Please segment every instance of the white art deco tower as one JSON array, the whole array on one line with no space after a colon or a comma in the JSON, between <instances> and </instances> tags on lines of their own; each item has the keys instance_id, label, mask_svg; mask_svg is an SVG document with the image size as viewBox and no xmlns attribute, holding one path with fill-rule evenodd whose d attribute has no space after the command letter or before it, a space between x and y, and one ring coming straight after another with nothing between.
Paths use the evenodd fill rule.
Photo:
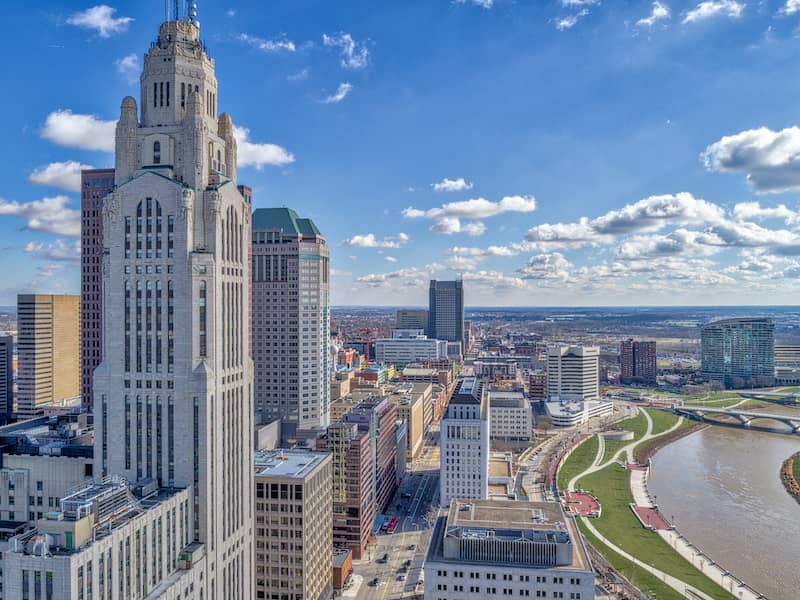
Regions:
<instances>
[{"instance_id":1,"label":"white art deco tower","mask_svg":"<svg viewBox=\"0 0 800 600\"><path fill-rule=\"evenodd\" d=\"M103 360L95 372L96 470L122 476L133 482L152 482L162 487L191 488L193 503L188 520L196 541L205 547L206 576L192 597L211 600L252 598L252 476L253 378L250 345L250 209L236 187L237 148L229 115L217 115L218 88L212 61L200 40L199 25L190 19L165 22L144 58L139 107L133 97L124 98L116 131L115 191L104 202L103 317Z\"/></svg>"}]
</instances>

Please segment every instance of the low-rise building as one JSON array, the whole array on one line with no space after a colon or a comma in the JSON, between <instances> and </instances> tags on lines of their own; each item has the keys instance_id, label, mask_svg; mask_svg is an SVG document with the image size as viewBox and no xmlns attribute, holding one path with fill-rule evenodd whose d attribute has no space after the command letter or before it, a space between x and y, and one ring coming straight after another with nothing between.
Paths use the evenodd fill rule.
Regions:
<instances>
[{"instance_id":1,"label":"low-rise building","mask_svg":"<svg viewBox=\"0 0 800 600\"><path fill-rule=\"evenodd\" d=\"M595 575L583 541L573 520L565 516L559 504L495 500L485 501L454 499L446 517L440 517L435 524L424 567L425 598L440 600L477 600L519 598L558 598L577 600L593 600Z\"/></svg>"},{"instance_id":2,"label":"low-rise building","mask_svg":"<svg viewBox=\"0 0 800 600\"><path fill-rule=\"evenodd\" d=\"M507 359L496 358L492 359L481 359L474 362L474 372L477 377L488 380L494 380L498 379L507 380L513 380L517 378L518 364L516 359Z\"/></svg>"},{"instance_id":3,"label":"low-rise building","mask_svg":"<svg viewBox=\"0 0 800 600\"><path fill-rule=\"evenodd\" d=\"M518 442L529 443L532 436L532 412L528 401L522 391L492 391L488 393L492 440L507 442Z\"/></svg>"},{"instance_id":4,"label":"low-rise building","mask_svg":"<svg viewBox=\"0 0 800 600\"><path fill-rule=\"evenodd\" d=\"M422 360L436 360L448 357L448 342L429 338L421 333L414 330L395 330L391 338L375 340L375 355L377 363L392 364L398 366L403 366Z\"/></svg>"},{"instance_id":5,"label":"low-rise building","mask_svg":"<svg viewBox=\"0 0 800 600\"><path fill-rule=\"evenodd\" d=\"M331 488L332 482L332 461L331 454L306 450L259 451L255 455L255 526L254 530L255 558L255 598L282 598L286 600L320 600L329 598L332 592L333 509Z\"/></svg>"},{"instance_id":6,"label":"low-rise building","mask_svg":"<svg viewBox=\"0 0 800 600\"><path fill-rule=\"evenodd\" d=\"M582 425L586 423L593 418L599 418L611 416L613 412L613 403L611 400L599 399L592 400L564 402L554 401L545 403L546 411L551 420L554 427L574 427Z\"/></svg>"}]
</instances>

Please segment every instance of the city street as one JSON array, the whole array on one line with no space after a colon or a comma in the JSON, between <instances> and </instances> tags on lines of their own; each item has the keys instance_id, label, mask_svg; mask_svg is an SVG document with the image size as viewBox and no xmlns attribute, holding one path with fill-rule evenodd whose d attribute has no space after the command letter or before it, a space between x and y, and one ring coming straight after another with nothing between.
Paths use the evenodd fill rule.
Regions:
<instances>
[{"instance_id":1,"label":"city street","mask_svg":"<svg viewBox=\"0 0 800 600\"><path fill-rule=\"evenodd\" d=\"M430 526L438 508L439 484L439 468L438 427L428 432L422 454L416 459L401 484L386 514L388 519L399 518L399 525L393 534L377 534L375 543L368 548L366 560L354 561L353 585L343 592L343 597L361 600L384 600L415 597L422 598L422 569L430 532Z\"/></svg>"}]
</instances>

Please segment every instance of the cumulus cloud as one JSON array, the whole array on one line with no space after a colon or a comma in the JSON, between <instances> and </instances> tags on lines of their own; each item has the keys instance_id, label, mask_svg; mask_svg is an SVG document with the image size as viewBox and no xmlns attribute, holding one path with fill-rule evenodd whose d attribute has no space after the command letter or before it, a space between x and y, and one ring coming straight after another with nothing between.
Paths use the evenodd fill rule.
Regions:
<instances>
[{"instance_id":1,"label":"cumulus cloud","mask_svg":"<svg viewBox=\"0 0 800 600\"><path fill-rule=\"evenodd\" d=\"M559 252L541 254L530 257L528 261L516 271L525 279L542 280L550 280L567 281L570 275L570 271L573 265Z\"/></svg>"},{"instance_id":2,"label":"cumulus cloud","mask_svg":"<svg viewBox=\"0 0 800 600\"><path fill-rule=\"evenodd\" d=\"M745 4L734 0L706 0L696 5L693 9L687 11L684 16L683 24L695 23L717 17L724 17L737 18L741 16L745 8Z\"/></svg>"},{"instance_id":3,"label":"cumulus cloud","mask_svg":"<svg viewBox=\"0 0 800 600\"><path fill-rule=\"evenodd\" d=\"M407 218L424 218L437 219L450 217L455 218L461 218L476 219L492 217L500 214L513 212L520 213L526 213L533 212L536 208L536 199L532 196L507 196L496 202L482 198L478 198L447 203L439 207L423 210L410 207L405 209L402 214Z\"/></svg>"},{"instance_id":4,"label":"cumulus cloud","mask_svg":"<svg viewBox=\"0 0 800 600\"><path fill-rule=\"evenodd\" d=\"M345 99L353 89L353 85L347 82L339 83L339 85L334 93L325 96L319 101L324 104L333 104L338 103Z\"/></svg>"},{"instance_id":5,"label":"cumulus cloud","mask_svg":"<svg viewBox=\"0 0 800 600\"><path fill-rule=\"evenodd\" d=\"M722 220L725 216L724 210L715 204L697 198L686 192L675 194L651 196L617 210L608 213L594 220L591 225L596 232L608 234L616 234L645 231L656 231L668 224L687 225L698 225Z\"/></svg>"},{"instance_id":6,"label":"cumulus cloud","mask_svg":"<svg viewBox=\"0 0 800 600\"><path fill-rule=\"evenodd\" d=\"M69 197L59 195L54 197L27 202L8 201L0 198L0 216L12 216L22 219L25 223L24 228L33 231L41 231L58 235L79 236L81 231L80 211L68 207Z\"/></svg>"},{"instance_id":7,"label":"cumulus cloud","mask_svg":"<svg viewBox=\"0 0 800 600\"><path fill-rule=\"evenodd\" d=\"M507 275L501 272L481 270L481 271L463 272L462 279L472 285L483 286L490 289L495 289L512 288L521 289L527 287L525 281L521 278Z\"/></svg>"},{"instance_id":8,"label":"cumulus cloud","mask_svg":"<svg viewBox=\"0 0 800 600\"><path fill-rule=\"evenodd\" d=\"M560 18L555 21L555 28L560 31L564 31L572 28L583 18L589 14L589 9L583 9L573 14Z\"/></svg>"},{"instance_id":9,"label":"cumulus cloud","mask_svg":"<svg viewBox=\"0 0 800 600\"><path fill-rule=\"evenodd\" d=\"M701 156L706 168L713 171L746 174L747 179L755 191L765 193L776 193L800 188L800 127L794 126L776 132L766 127L742 131L734 135L726 136L708 146Z\"/></svg>"},{"instance_id":10,"label":"cumulus cloud","mask_svg":"<svg viewBox=\"0 0 800 600\"><path fill-rule=\"evenodd\" d=\"M251 35L244 33L238 35L238 39L255 49L265 53L272 54L283 52L296 52L296 46L294 42L289 40L284 34L277 38L267 39Z\"/></svg>"},{"instance_id":11,"label":"cumulus cloud","mask_svg":"<svg viewBox=\"0 0 800 600\"><path fill-rule=\"evenodd\" d=\"M28 242L23 248L25 252L33 254L46 259L60 261L64 260L68 261L79 260L81 253L81 243L79 239L73 241L68 243L58 239L51 243L33 242Z\"/></svg>"},{"instance_id":12,"label":"cumulus cloud","mask_svg":"<svg viewBox=\"0 0 800 600\"><path fill-rule=\"evenodd\" d=\"M99 36L103 38L108 38L117 33L121 33L127 30L129 25L134 19L130 17L114 17L116 9L106 5L99 5L86 9L85 11L73 13L67 20L68 24L87 29L96 31Z\"/></svg>"},{"instance_id":13,"label":"cumulus cloud","mask_svg":"<svg viewBox=\"0 0 800 600\"><path fill-rule=\"evenodd\" d=\"M116 121L104 121L93 115L76 114L68 109L60 109L48 114L41 132L42 137L62 146L87 150L110 152L114 151Z\"/></svg>"},{"instance_id":14,"label":"cumulus cloud","mask_svg":"<svg viewBox=\"0 0 800 600\"><path fill-rule=\"evenodd\" d=\"M236 138L238 150L237 163L239 167L244 167L253 166L260 171L265 165L274 166L281 166L293 163L295 159L294 155L286 149L278 145L267 143L256 143L250 141L250 130L244 127L234 126L234 137Z\"/></svg>"},{"instance_id":15,"label":"cumulus cloud","mask_svg":"<svg viewBox=\"0 0 800 600\"><path fill-rule=\"evenodd\" d=\"M468 182L463 178L459 178L454 180L447 178L445 178L440 181L430 185L436 192L454 192L458 191L469 190L473 188L473 182Z\"/></svg>"},{"instance_id":16,"label":"cumulus cloud","mask_svg":"<svg viewBox=\"0 0 800 600\"><path fill-rule=\"evenodd\" d=\"M135 53L131 53L119 59L115 62L118 73L126 79L130 83L134 83L138 80L141 69L139 63L138 55Z\"/></svg>"},{"instance_id":17,"label":"cumulus cloud","mask_svg":"<svg viewBox=\"0 0 800 600\"><path fill-rule=\"evenodd\" d=\"M64 162L54 162L36 169L30 174L28 179L30 183L38 185L44 185L58 188L69 191L78 192L81 188L81 171L85 169L93 169L94 167L74 161L66 161Z\"/></svg>"},{"instance_id":18,"label":"cumulus cloud","mask_svg":"<svg viewBox=\"0 0 800 600\"><path fill-rule=\"evenodd\" d=\"M398 262L398 260L396 257L390 256L385 256L385 259L387 262L394 263Z\"/></svg>"},{"instance_id":19,"label":"cumulus cloud","mask_svg":"<svg viewBox=\"0 0 800 600\"><path fill-rule=\"evenodd\" d=\"M399 248L406 243L410 239L408 234L402 232L394 236L387 236L382 239L378 239L373 233L369 233L362 235L356 235L342 242L342 246L368 248Z\"/></svg>"},{"instance_id":20,"label":"cumulus cloud","mask_svg":"<svg viewBox=\"0 0 800 600\"><path fill-rule=\"evenodd\" d=\"M498 246L494 245L486 248L468 247L461 247L457 246L450 248L448 252L453 255L468 257L484 258L495 257L511 257L519 255L519 251L513 248L506 246Z\"/></svg>"},{"instance_id":21,"label":"cumulus cloud","mask_svg":"<svg viewBox=\"0 0 800 600\"><path fill-rule=\"evenodd\" d=\"M776 219L783 220L788 223L793 224L800 222L800 213L799 213L788 208L783 204L773 207L763 207L758 201L737 203L734 207L733 212L733 217L738 220L757 219L755 220Z\"/></svg>"},{"instance_id":22,"label":"cumulus cloud","mask_svg":"<svg viewBox=\"0 0 800 600\"><path fill-rule=\"evenodd\" d=\"M340 50L340 63L342 67L353 70L362 69L367 66L369 58L369 52L365 44L356 42L349 33L341 32L331 35L323 34L323 46L337 48Z\"/></svg>"},{"instance_id":23,"label":"cumulus cloud","mask_svg":"<svg viewBox=\"0 0 800 600\"><path fill-rule=\"evenodd\" d=\"M785 4L782 7L779 11L780 14L789 16L800 12L800 0L786 0Z\"/></svg>"},{"instance_id":24,"label":"cumulus cloud","mask_svg":"<svg viewBox=\"0 0 800 600\"><path fill-rule=\"evenodd\" d=\"M556 223L552 224L546 223L534 226L528 230L525 236L525 241L535 245L532 247L574 248L604 244L613 242L613 236L597 232L592 226L587 217L582 217L578 222L570 223Z\"/></svg>"},{"instance_id":25,"label":"cumulus cloud","mask_svg":"<svg viewBox=\"0 0 800 600\"><path fill-rule=\"evenodd\" d=\"M671 12L669 7L658 1L652 2L652 7L650 15L647 17L639 19L636 23L636 27L642 27L651 28L660 21L669 20L671 16Z\"/></svg>"}]
</instances>

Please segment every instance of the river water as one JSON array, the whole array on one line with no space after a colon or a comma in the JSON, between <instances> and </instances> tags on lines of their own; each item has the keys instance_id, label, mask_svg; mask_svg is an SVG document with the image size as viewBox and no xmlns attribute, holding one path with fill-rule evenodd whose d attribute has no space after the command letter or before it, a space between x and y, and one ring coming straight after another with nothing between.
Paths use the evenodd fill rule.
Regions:
<instances>
[{"instance_id":1,"label":"river water","mask_svg":"<svg viewBox=\"0 0 800 600\"><path fill-rule=\"evenodd\" d=\"M728 427L710 427L661 449L654 458L649 490L656 496L661 512L668 518L674 517L678 530L714 560L771 600L798 600L800 594L800 506L783 488L779 476L781 464L789 456L800 449L800 436L760 432ZM792 409L777 408L765 412L785 412Z\"/></svg>"}]
</instances>

